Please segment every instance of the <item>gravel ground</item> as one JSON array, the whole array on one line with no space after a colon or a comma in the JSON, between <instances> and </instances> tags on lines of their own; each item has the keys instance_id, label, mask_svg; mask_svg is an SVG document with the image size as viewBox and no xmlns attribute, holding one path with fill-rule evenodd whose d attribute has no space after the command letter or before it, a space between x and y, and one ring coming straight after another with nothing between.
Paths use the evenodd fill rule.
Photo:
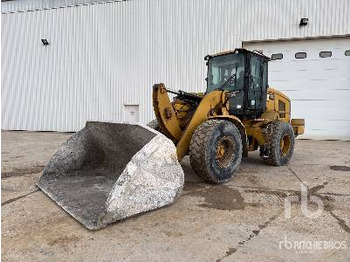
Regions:
<instances>
[{"instance_id":1,"label":"gravel ground","mask_svg":"<svg viewBox=\"0 0 350 262\"><path fill-rule=\"evenodd\" d=\"M60 144L72 134L45 132L14 132L2 131L2 172L1 195L2 261L214 261L314 261L350 261L350 142L297 140L295 154L289 166L281 167L268 166L261 161L257 152L250 153L249 158L244 159L238 172L231 182L221 185L209 185L205 183L194 174L186 157L181 163L186 175L186 183L182 196L171 206L137 216L111 225L99 231L89 231L66 213L35 186L43 168ZM306 210L305 205L306 201L293 201L289 214L285 208L285 200L287 196L299 199L302 185L307 185L309 201Z\"/></svg>"}]
</instances>

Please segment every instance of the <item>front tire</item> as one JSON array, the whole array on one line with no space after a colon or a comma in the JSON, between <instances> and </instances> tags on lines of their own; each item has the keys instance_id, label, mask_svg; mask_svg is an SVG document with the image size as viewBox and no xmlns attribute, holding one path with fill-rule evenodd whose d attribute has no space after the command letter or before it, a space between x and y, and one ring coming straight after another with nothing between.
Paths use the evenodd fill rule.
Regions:
<instances>
[{"instance_id":1,"label":"front tire","mask_svg":"<svg viewBox=\"0 0 350 262\"><path fill-rule=\"evenodd\" d=\"M241 136L239 130L231 121L212 119L204 122L197 128L192 136L189 149L190 160L191 166L198 176L202 177L205 181L215 183L221 183L229 181L238 169L242 158L242 149L243 149Z\"/></svg>"}]
</instances>

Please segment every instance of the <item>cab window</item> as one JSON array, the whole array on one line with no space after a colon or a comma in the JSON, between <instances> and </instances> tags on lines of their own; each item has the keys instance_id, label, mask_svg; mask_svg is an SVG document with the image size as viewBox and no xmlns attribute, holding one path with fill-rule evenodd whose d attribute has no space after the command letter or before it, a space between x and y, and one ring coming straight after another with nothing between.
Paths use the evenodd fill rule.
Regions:
<instances>
[{"instance_id":1,"label":"cab window","mask_svg":"<svg viewBox=\"0 0 350 262\"><path fill-rule=\"evenodd\" d=\"M256 57L252 56L251 59L251 76L250 89L261 89L263 82L263 74L262 69L261 60Z\"/></svg>"},{"instance_id":2,"label":"cab window","mask_svg":"<svg viewBox=\"0 0 350 262\"><path fill-rule=\"evenodd\" d=\"M244 84L244 55L239 53L234 54L230 54L214 57L209 60L208 77L208 92L209 92L218 88L229 91L242 89Z\"/></svg>"}]
</instances>

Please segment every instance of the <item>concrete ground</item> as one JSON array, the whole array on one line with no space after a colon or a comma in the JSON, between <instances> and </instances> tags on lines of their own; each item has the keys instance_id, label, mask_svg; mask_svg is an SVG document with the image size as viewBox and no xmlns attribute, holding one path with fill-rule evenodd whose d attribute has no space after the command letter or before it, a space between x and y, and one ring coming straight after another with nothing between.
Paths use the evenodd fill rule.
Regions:
<instances>
[{"instance_id":1,"label":"concrete ground","mask_svg":"<svg viewBox=\"0 0 350 262\"><path fill-rule=\"evenodd\" d=\"M250 153L249 158L244 159L238 172L231 182L216 186L206 184L194 174L186 157L181 163L186 174L186 183L182 196L171 206L143 214L109 226L99 231L89 231L66 213L35 186L43 168L60 144L72 134L41 132L2 132L2 170L1 195L2 261L257 261L350 261L350 142L313 141L301 140L296 141L295 154L289 166L281 167L272 167L263 163L256 152ZM305 201L294 201L291 206L290 219L285 208L285 196L299 199L301 185L308 185L309 204Z\"/></svg>"}]
</instances>

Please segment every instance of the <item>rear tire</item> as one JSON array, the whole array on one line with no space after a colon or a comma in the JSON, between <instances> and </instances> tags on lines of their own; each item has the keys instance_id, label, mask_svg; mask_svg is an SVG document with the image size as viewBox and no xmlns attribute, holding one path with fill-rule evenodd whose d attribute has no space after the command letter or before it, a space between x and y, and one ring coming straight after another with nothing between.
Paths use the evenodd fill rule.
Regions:
<instances>
[{"instance_id":1,"label":"rear tire","mask_svg":"<svg viewBox=\"0 0 350 262\"><path fill-rule=\"evenodd\" d=\"M204 122L197 128L192 136L189 149L190 160L191 166L198 176L202 177L205 181L215 183L221 183L229 181L234 174L238 170L242 157L242 141L240 133L236 126L232 122L225 120L218 120L214 119L212 120L208 120Z\"/></svg>"},{"instance_id":2,"label":"rear tire","mask_svg":"<svg viewBox=\"0 0 350 262\"><path fill-rule=\"evenodd\" d=\"M278 121L270 124L272 129L270 135L268 134L266 147L260 147L260 157L270 165L279 166L287 165L291 159L293 155L295 142L295 137L294 132L292 127L289 123L279 122Z\"/></svg>"}]
</instances>

